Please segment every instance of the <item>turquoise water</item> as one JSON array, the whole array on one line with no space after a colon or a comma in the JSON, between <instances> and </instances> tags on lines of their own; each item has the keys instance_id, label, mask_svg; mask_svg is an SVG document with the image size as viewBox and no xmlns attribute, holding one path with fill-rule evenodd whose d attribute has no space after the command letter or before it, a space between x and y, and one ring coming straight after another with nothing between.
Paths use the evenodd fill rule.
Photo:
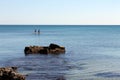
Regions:
<instances>
[{"instance_id":1,"label":"turquoise water","mask_svg":"<svg viewBox=\"0 0 120 80\"><path fill-rule=\"evenodd\" d=\"M39 25L21 25L17 26L17 25L12 26L8 25L5 26L1 25L0 28L0 66L17 66L20 72L24 74L27 74L29 76L26 76L27 80L56 80L61 78L65 80L120 80L120 67L119 69L120 63L120 26L96 26L98 25L90 26L77 26L73 25L69 26L63 26L65 25L60 26L56 25L52 26L46 25L47 26ZM24 53L24 48L25 46L36 45L47 46L51 43L55 43L66 47L66 53L63 55L33 55L25 56ZM41 33L40 35L35 35L34 32L35 29L40 29Z\"/></svg>"}]
</instances>

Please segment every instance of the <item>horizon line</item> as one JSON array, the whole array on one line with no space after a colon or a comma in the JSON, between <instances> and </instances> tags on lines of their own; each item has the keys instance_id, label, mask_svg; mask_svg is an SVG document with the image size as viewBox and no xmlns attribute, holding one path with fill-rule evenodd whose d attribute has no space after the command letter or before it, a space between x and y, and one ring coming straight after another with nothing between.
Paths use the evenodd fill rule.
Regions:
<instances>
[{"instance_id":1,"label":"horizon line","mask_svg":"<svg viewBox=\"0 0 120 80\"><path fill-rule=\"evenodd\" d=\"M119 26L120 26L120 24L0 24L1 25L44 25L42 26L47 25L52 25L50 26L59 25L62 26L60 25L66 26L70 26L74 25L78 26L82 25L80 26L91 26L98 25L103 26L101 25L105 26L104 25L114 26L112 25L116 26L114 25Z\"/></svg>"}]
</instances>

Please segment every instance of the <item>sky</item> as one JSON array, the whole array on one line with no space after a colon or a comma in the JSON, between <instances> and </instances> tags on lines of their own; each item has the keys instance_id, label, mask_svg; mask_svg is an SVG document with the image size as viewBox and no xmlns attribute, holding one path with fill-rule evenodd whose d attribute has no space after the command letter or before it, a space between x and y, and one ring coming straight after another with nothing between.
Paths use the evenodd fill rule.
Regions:
<instances>
[{"instance_id":1,"label":"sky","mask_svg":"<svg viewBox=\"0 0 120 80\"><path fill-rule=\"evenodd\" d=\"M0 0L0 24L30 24L47 25L120 25L120 0Z\"/></svg>"}]
</instances>

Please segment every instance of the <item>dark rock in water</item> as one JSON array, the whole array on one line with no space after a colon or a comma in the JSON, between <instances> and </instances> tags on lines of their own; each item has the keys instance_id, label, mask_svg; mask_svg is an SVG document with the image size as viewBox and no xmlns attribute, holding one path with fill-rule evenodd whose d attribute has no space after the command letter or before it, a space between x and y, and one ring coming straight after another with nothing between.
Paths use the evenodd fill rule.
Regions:
<instances>
[{"instance_id":1,"label":"dark rock in water","mask_svg":"<svg viewBox=\"0 0 120 80\"><path fill-rule=\"evenodd\" d=\"M65 47L62 47L56 44L51 44L48 46L33 46L25 47L24 52L26 55L31 54L56 54L65 53Z\"/></svg>"},{"instance_id":2,"label":"dark rock in water","mask_svg":"<svg viewBox=\"0 0 120 80\"><path fill-rule=\"evenodd\" d=\"M17 72L17 67L8 67L4 68L0 68L0 80L25 80L25 76L22 75Z\"/></svg>"},{"instance_id":3,"label":"dark rock in water","mask_svg":"<svg viewBox=\"0 0 120 80\"><path fill-rule=\"evenodd\" d=\"M63 77L60 77L55 80L67 80Z\"/></svg>"},{"instance_id":4,"label":"dark rock in water","mask_svg":"<svg viewBox=\"0 0 120 80\"><path fill-rule=\"evenodd\" d=\"M60 47L60 46L52 43L49 45L49 49L61 48Z\"/></svg>"},{"instance_id":5,"label":"dark rock in water","mask_svg":"<svg viewBox=\"0 0 120 80\"><path fill-rule=\"evenodd\" d=\"M48 54L48 49L44 49L46 48L39 50L38 54L39 53L44 54Z\"/></svg>"}]
</instances>

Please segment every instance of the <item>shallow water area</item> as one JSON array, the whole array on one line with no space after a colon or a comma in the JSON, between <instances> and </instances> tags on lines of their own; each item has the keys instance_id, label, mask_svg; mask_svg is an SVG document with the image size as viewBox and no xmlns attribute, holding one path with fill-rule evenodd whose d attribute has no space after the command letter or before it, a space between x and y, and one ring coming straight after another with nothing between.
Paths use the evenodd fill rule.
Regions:
<instances>
[{"instance_id":1,"label":"shallow water area","mask_svg":"<svg viewBox=\"0 0 120 80\"><path fill-rule=\"evenodd\" d=\"M94 55L90 56L86 55L81 55L82 57L78 59L76 56L76 59L72 58L72 56L60 55L30 55L25 57L14 59L9 61L4 65L9 66L17 66L20 73L27 75L26 78L28 80L55 80L59 79L58 80L62 78L64 80L98 80L102 79L111 80L113 79L118 80L120 79L120 72L119 68L120 64L118 60L120 59L118 58L114 58L109 56L109 57ZM98 58L101 58L101 60L98 60Z\"/></svg>"}]
</instances>

